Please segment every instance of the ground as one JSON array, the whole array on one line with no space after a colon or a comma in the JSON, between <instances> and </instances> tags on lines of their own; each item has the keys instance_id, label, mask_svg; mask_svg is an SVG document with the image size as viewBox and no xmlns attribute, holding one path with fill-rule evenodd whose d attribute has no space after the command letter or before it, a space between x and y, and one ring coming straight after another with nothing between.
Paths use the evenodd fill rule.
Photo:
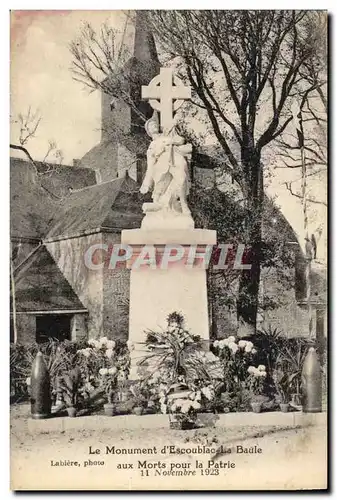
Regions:
<instances>
[{"instance_id":1,"label":"ground","mask_svg":"<svg viewBox=\"0 0 337 500\"><path fill-rule=\"evenodd\" d=\"M170 430L167 415L113 417L95 416L72 419L68 417L39 421L29 419L29 407L21 405L11 408L11 475L12 489L217 489L321 489L326 487L327 452L326 445L326 423L323 415L314 420L315 425L292 425L288 415L282 426L282 415L271 414L270 420L279 421L277 425L259 425L258 422L266 421L265 415L235 414L246 425L236 425L235 415L231 415L226 426L226 414L216 422L216 426L197 430L181 431ZM183 448L184 454L177 453L177 448ZM203 466L197 469L196 461ZM174 449L167 449L174 444Z\"/></svg>"}]
</instances>

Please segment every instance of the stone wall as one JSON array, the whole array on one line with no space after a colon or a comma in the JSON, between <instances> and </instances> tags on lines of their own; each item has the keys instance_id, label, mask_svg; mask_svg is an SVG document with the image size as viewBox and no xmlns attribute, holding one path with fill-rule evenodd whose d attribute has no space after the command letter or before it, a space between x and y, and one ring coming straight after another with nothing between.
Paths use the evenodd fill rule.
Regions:
<instances>
[{"instance_id":1,"label":"stone wall","mask_svg":"<svg viewBox=\"0 0 337 500\"><path fill-rule=\"evenodd\" d=\"M71 340L76 341L85 340L87 337L87 329L88 315L86 314L74 314L71 320Z\"/></svg>"},{"instance_id":2,"label":"stone wall","mask_svg":"<svg viewBox=\"0 0 337 500\"><path fill-rule=\"evenodd\" d=\"M82 327L87 329L86 334L89 338L99 338L103 333L103 269L89 269L85 264L84 258L86 252L91 245L102 243L102 233L47 243L46 247L53 257L61 271L72 287L84 306L88 309L88 316L86 326L83 321ZM97 258L102 258L97 254Z\"/></svg>"},{"instance_id":3,"label":"stone wall","mask_svg":"<svg viewBox=\"0 0 337 500\"><path fill-rule=\"evenodd\" d=\"M107 265L104 270L103 283L103 327L104 335L112 339L116 338L127 339L128 337L129 296L130 280L130 271L123 266L115 269L109 269ZM107 233L103 235L103 241L109 246L115 243L120 243L120 234Z\"/></svg>"},{"instance_id":4,"label":"stone wall","mask_svg":"<svg viewBox=\"0 0 337 500\"><path fill-rule=\"evenodd\" d=\"M17 342L17 343L21 344L25 344L32 343L36 341L36 319L35 315L21 313L16 315Z\"/></svg>"},{"instance_id":5,"label":"stone wall","mask_svg":"<svg viewBox=\"0 0 337 500\"><path fill-rule=\"evenodd\" d=\"M276 328L289 337L300 336L304 336L308 334L308 315L306 309L297 303L295 289L295 271L291 271L290 281L288 286L280 282L273 269L262 269L261 273L260 292L260 304L266 303L267 298L275 301L278 305L276 308L270 309L261 308L258 314L257 321L257 328ZM229 308L223 305L221 297L213 303L212 311L213 325L211 334L215 337L220 338L231 335L245 336L250 333L243 325L239 325L237 321L235 307ZM313 307L313 327L312 334L316 335L316 311ZM324 317L324 329L326 335L326 320ZM225 289L221 293L226 294Z\"/></svg>"},{"instance_id":6,"label":"stone wall","mask_svg":"<svg viewBox=\"0 0 337 500\"><path fill-rule=\"evenodd\" d=\"M259 327L269 327L276 328L289 337L306 335L308 330L308 319L307 312L297 304L295 290L295 270L293 273L292 282L289 283L289 288L279 282L274 270L268 269L263 269L261 275L261 297L263 301L266 297L274 299L279 305L276 309L266 309L261 315ZM315 318L313 324L315 325Z\"/></svg>"}]
</instances>

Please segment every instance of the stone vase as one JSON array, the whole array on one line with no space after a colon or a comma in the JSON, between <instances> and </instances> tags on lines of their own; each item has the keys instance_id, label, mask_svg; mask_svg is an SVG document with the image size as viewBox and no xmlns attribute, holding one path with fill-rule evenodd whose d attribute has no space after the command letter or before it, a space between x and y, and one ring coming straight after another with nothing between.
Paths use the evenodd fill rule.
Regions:
<instances>
[{"instance_id":1,"label":"stone vase","mask_svg":"<svg viewBox=\"0 0 337 500\"><path fill-rule=\"evenodd\" d=\"M289 403L280 403L280 406L279 404L281 412L286 413L289 411Z\"/></svg>"},{"instance_id":2,"label":"stone vase","mask_svg":"<svg viewBox=\"0 0 337 500\"><path fill-rule=\"evenodd\" d=\"M256 413L260 413L262 408L262 404L259 402L251 402L251 407L253 412Z\"/></svg>"},{"instance_id":3,"label":"stone vase","mask_svg":"<svg viewBox=\"0 0 337 500\"><path fill-rule=\"evenodd\" d=\"M76 417L77 413L77 411L75 407L71 406L72 407L67 407L66 409L69 417L73 418Z\"/></svg>"}]
</instances>

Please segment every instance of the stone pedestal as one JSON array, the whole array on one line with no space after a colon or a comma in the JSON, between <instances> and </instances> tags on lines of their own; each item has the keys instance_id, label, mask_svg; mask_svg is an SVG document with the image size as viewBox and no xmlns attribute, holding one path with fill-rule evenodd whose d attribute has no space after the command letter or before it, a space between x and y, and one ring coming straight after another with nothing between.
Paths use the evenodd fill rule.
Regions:
<instances>
[{"instance_id":1,"label":"stone pedestal","mask_svg":"<svg viewBox=\"0 0 337 500\"><path fill-rule=\"evenodd\" d=\"M131 269L130 288L129 338L136 345L132 357L133 361L132 365L131 376L135 376L135 361L144 355L144 344L147 330L157 330L164 329L167 325L166 319L169 314L176 311L184 315L186 328L194 335L198 335L205 340L209 340L209 329L207 295L206 270L212 248L216 243L216 232L211 230L193 229L186 230L176 229L147 230L142 228L122 231L122 243L133 249L127 265Z\"/></svg>"}]
</instances>

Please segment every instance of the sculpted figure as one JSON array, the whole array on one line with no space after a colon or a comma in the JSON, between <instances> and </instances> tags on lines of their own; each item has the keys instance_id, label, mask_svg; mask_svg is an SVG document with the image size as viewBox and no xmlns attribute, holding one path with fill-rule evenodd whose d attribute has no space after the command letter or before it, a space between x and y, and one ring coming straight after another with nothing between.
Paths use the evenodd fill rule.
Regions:
<instances>
[{"instance_id":1,"label":"sculpted figure","mask_svg":"<svg viewBox=\"0 0 337 500\"><path fill-rule=\"evenodd\" d=\"M184 138L178 135L174 128L167 134L160 133L158 121L153 117L146 123L145 128L152 141L147 152L147 169L145 177L140 190L143 195L152 189L153 211L166 210L190 215L190 211L187 204L187 197L189 190L188 159L190 159L192 150L191 144L186 144Z\"/></svg>"}]
</instances>

